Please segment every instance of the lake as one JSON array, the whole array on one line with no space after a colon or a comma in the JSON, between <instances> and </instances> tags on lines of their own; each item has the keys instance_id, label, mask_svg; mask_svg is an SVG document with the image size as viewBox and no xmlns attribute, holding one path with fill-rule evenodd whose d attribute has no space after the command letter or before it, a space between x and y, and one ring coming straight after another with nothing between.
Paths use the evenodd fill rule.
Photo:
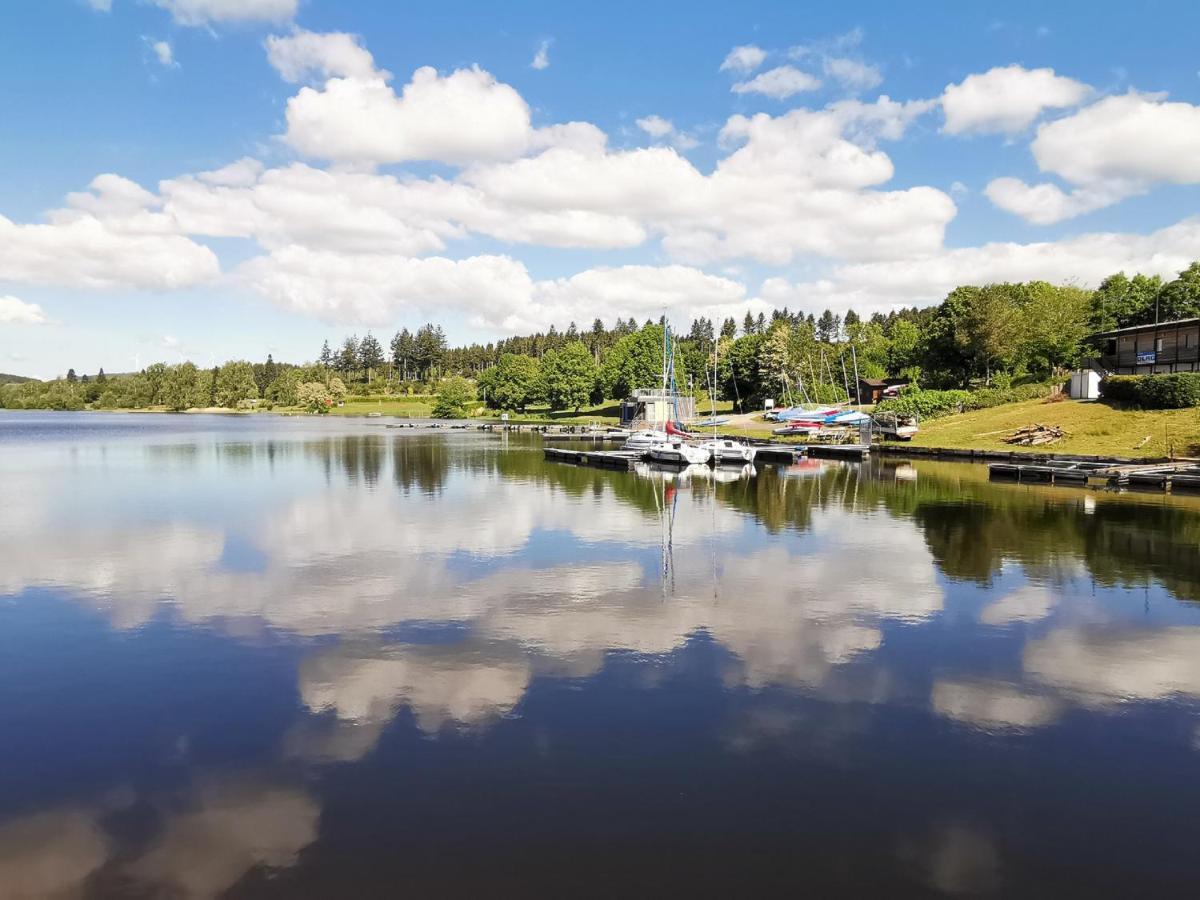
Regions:
<instances>
[{"instance_id":1,"label":"lake","mask_svg":"<svg viewBox=\"0 0 1200 900\"><path fill-rule=\"evenodd\" d=\"M536 435L386 430L380 420L0 412L0 892L9 897L307 897L683 895L1129 897L1195 896L1200 791L1200 499L989 483L984 467L931 461L816 462L719 472L603 471L545 462Z\"/></svg>"}]
</instances>

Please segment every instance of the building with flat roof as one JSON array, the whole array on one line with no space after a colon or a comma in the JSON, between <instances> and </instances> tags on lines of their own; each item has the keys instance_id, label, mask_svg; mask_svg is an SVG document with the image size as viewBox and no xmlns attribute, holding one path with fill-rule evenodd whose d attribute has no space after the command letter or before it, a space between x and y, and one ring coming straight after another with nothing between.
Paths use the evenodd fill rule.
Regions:
<instances>
[{"instance_id":1,"label":"building with flat roof","mask_svg":"<svg viewBox=\"0 0 1200 900\"><path fill-rule=\"evenodd\" d=\"M1169 322L1132 326L1094 334L1088 339L1098 352L1098 361L1105 370L1114 374L1131 375L1200 371L1200 318L1188 318Z\"/></svg>"}]
</instances>

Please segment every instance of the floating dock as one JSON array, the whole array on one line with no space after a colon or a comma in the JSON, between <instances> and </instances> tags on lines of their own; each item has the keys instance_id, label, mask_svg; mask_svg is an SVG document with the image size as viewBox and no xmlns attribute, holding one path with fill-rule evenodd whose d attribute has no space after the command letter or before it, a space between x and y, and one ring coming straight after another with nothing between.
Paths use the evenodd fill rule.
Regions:
<instances>
[{"instance_id":1,"label":"floating dock","mask_svg":"<svg viewBox=\"0 0 1200 900\"><path fill-rule=\"evenodd\" d=\"M600 432L573 433L567 432L547 432L542 435L543 441L566 442L576 442L583 441L595 443L601 443L624 442L628 437L627 433L618 433L612 434Z\"/></svg>"},{"instance_id":2,"label":"floating dock","mask_svg":"<svg viewBox=\"0 0 1200 900\"><path fill-rule=\"evenodd\" d=\"M1124 462L1116 464L1096 461L1047 460L1039 463L1011 462L989 464L989 475L993 478L1013 479L1019 482L1061 483L1079 485L1102 485L1112 487L1128 487L1166 491L1181 490L1200 491L1200 464L1193 460L1186 461L1142 463Z\"/></svg>"},{"instance_id":3,"label":"floating dock","mask_svg":"<svg viewBox=\"0 0 1200 900\"><path fill-rule=\"evenodd\" d=\"M591 451L547 446L542 449L547 460L619 470L632 470L635 463L641 459L643 454L635 451Z\"/></svg>"},{"instance_id":4,"label":"floating dock","mask_svg":"<svg viewBox=\"0 0 1200 900\"><path fill-rule=\"evenodd\" d=\"M837 445L829 444L807 445L753 444L756 454L756 462L791 464L805 457L862 460L868 459L870 448L862 445ZM543 446L544 457L548 460L605 468L625 470L632 469L635 462L648 457L646 453L639 451L611 450L587 450L550 446Z\"/></svg>"},{"instance_id":5,"label":"floating dock","mask_svg":"<svg viewBox=\"0 0 1200 900\"><path fill-rule=\"evenodd\" d=\"M808 445L790 444L752 444L756 452L756 461L785 463L790 464L803 457L837 459L864 460L869 457L870 447L865 445L813 444Z\"/></svg>"}]
</instances>

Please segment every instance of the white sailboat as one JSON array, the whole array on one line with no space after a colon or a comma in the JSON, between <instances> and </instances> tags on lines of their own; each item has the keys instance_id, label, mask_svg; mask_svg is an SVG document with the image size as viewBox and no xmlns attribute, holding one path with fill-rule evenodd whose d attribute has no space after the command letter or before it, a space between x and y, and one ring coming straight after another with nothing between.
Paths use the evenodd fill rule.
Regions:
<instances>
[{"instance_id":1,"label":"white sailboat","mask_svg":"<svg viewBox=\"0 0 1200 900\"><path fill-rule=\"evenodd\" d=\"M672 436L667 439L652 444L648 452L649 457L656 461L683 465L706 464L712 460L711 451L702 445L697 446L686 442L677 436Z\"/></svg>"},{"instance_id":2,"label":"white sailboat","mask_svg":"<svg viewBox=\"0 0 1200 900\"><path fill-rule=\"evenodd\" d=\"M745 465L753 462L756 455L756 448L741 442L727 438L715 438L710 440L702 442L699 446L709 451L714 462L722 464L728 464Z\"/></svg>"},{"instance_id":3,"label":"white sailboat","mask_svg":"<svg viewBox=\"0 0 1200 900\"><path fill-rule=\"evenodd\" d=\"M717 436L717 421L715 403L715 397L717 377L717 347L714 345L712 380L710 387L710 403L711 413L709 421L712 422L712 438L699 444L708 451L714 464L733 464L741 466L753 463L757 452L755 448L744 442Z\"/></svg>"}]
</instances>

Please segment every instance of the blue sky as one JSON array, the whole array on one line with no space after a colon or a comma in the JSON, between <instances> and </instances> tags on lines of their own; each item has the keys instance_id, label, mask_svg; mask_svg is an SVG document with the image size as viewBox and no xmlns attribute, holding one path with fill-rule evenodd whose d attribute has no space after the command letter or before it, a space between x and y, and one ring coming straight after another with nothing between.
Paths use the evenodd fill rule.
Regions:
<instances>
[{"instance_id":1,"label":"blue sky","mask_svg":"<svg viewBox=\"0 0 1200 900\"><path fill-rule=\"evenodd\" d=\"M761 3L462 4L418 11L391 3L318 0L49 0L0 9L0 322L0 370L48 377L65 371L124 370L159 359L312 358L324 338L371 329L380 336L436 318L457 341L622 315L718 316L779 306L868 310L936 302L954 283L1039 277L1090 285L1118 268L1172 273L1200 254L1200 55L1194 45L1200 13L1194 4L1005 3L812 5Z\"/></svg>"}]
</instances>

